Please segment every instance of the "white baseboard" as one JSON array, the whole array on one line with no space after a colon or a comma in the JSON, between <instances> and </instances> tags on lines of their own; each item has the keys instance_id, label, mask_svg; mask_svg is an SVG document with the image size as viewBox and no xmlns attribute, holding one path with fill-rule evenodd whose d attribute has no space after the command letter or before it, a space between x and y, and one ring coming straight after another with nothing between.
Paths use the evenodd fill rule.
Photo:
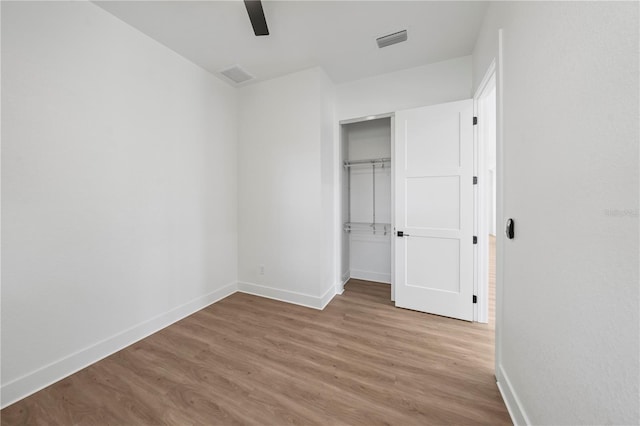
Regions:
<instances>
[{"instance_id":1,"label":"white baseboard","mask_svg":"<svg viewBox=\"0 0 640 426\"><path fill-rule=\"evenodd\" d=\"M335 285L333 285L328 288L320 299L321 299L321 306L320 310L324 310L324 309L331 301L336 295L336 290Z\"/></svg>"},{"instance_id":2,"label":"white baseboard","mask_svg":"<svg viewBox=\"0 0 640 426\"><path fill-rule=\"evenodd\" d=\"M391 275L386 273L381 273L369 271L360 270L356 269L351 269L350 274L351 278L364 280L377 282L389 284L391 283Z\"/></svg>"},{"instance_id":3,"label":"white baseboard","mask_svg":"<svg viewBox=\"0 0 640 426\"><path fill-rule=\"evenodd\" d=\"M350 278L350 272L348 271L344 273L343 273L341 278L341 282L340 282L336 284L336 294L338 295L342 295L344 291L344 287Z\"/></svg>"},{"instance_id":4,"label":"white baseboard","mask_svg":"<svg viewBox=\"0 0 640 426\"><path fill-rule=\"evenodd\" d=\"M512 421L515 426L522 425L530 425L531 423L523 408L521 403L511 383L502 366L500 364L497 374L497 385L510 415Z\"/></svg>"},{"instance_id":5,"label":"white baseboard","mask_svg":"<svg viewBox=\"0 0 640 426\"><path fill-rule=\"evenodd\" d=\"M0 391L1 397L0 406L3 408L40 390L118 351L218 301L236 292L238 288L235 282L195 299L99 342L89 347L72 354L3 385Z\"/></svg>"},{"instance_id":6,"label":"white baseboard","mask_svg":"<svg viewBox=\"0 0 640 426\"><path fill-rule=\"evenodd\" d=\"M332 300L336 293L336 289L334 285L330 286L322 296L313 296L306 294L280 289L247 282L238 282L238 291L245 293L303 306L316 309L321 310Z\"/></svg>"}]
</instances>

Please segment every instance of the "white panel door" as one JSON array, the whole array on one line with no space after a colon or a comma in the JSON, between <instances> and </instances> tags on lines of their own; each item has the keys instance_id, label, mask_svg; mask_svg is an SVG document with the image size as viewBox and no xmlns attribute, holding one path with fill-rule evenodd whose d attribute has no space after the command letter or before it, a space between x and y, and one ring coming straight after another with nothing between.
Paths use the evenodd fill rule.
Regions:
<instances>
[{"instance_id":1,"label":"white panel door","mask_svg":"<svg viewBox=\"0 0 640 426\"><path fill-rule=\"evenodd\" d=\"M473 316L473 100L455 102L397 112L395 116L396 129L394 162L395 172L395 261L396 306L471 321Z\"/></svg>"}]
</instances>

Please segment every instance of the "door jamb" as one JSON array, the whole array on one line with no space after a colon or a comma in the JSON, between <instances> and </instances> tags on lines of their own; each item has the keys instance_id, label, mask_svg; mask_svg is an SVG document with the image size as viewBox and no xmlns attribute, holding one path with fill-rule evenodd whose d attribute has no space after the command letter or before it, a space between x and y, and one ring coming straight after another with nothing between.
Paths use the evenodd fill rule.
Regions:
<instances>
[{"instance_id":1,"label":"door jamb","mask_svg":"<svg viewBox=\"0 0 640 426\"><path fill-rule=\"evenodd\" d=\"M495 322L495 346L494 355L496 380L499 388L501 379L502 337L502 323L505 255L504 251L505 235L501 230L505 220L505 214L504 210L505 202L504 191L505 183L504 179L506 167L505 154L504 125L504 29L500 28L498 32L498 45L496 63L497 67L496 74L496 195L496 289Z\"/></svg>"},{"instance_id":2,"label":"door jamb","mask_svg":"<svg viewBox=\"0 0 640 426\"><path fill-rule=\"evenodd\" d=\"M484 172L486 167L484 156L486 147L482 131L484 127L484 118L480 112L480 102L487 92L497 85L495 60L493 60L487 70L473 97L474 109L474 116L478 117L478 125L474 127L474 176L478 176L478 183L474 188L474 235L478 236L478 243L474 251L474 292L477 296L478 303L474 305L474 322L488 323L488 274L489 248L487 239L488 231L486 213L486 194L490 189L487 185L487 177Z\"/></svg>"}]
</instances>

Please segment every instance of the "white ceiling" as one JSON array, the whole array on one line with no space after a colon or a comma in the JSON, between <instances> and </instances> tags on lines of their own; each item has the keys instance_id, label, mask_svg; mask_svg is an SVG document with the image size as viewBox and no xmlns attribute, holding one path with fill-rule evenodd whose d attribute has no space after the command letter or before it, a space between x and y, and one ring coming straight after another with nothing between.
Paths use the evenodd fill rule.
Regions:
<instances>
[{"instance_id":1,"label":"white ceiling","mask_svg":"<svg viewBox=\"0 0 640 426\"><path fill-rule=\"evenodd\" d=\"M99 6L188 59L229 82L217 72L237 63L257 78L251 82L268 79L315 66L321 66L335 83L340 83L471 54L488 2L423 1L262 1L270 32L269 36L255 37L243 1L96 1ZM408 41L381 49L376 46L375 38L402 30L408 30Z\"/></svg>"}]
</instances>

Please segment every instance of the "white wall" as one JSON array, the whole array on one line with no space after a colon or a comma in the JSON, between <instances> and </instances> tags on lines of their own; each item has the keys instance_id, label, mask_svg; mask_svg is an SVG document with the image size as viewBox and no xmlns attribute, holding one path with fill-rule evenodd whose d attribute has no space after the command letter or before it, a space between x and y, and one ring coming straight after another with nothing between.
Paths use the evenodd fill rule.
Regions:
<instances>
[{"instance_id":1,"label":"white wall","mask_svg":"<svg viewBox=\"0 0 640 426\"><path fill-rule=\"evenodd\" d=\"M234 291L237 271L236 178L236 96L232 88L89 2L2 2L2 30L2 406L32 392Z\"/></svg>"},{"instance_id":2,"label":"white wall","mask_svg":"<svg viewBox=\"0 0 640 426\"><path fill-rule=\"evenodd\" d=\"M498 289L502 304L498 350L498 376L517 421L538 424L639 424L639 301L638 248L639 166L638 3L580 2L504 2L491 5L474 53L474 82L478 83L497 50L497 28L504 28L503 90L502 95L504 146L504 214L516 222L516 239L504 241L503 286Z\"/></svg>"},{"instance_id":3,"label":"white wall","mask_svg":"<svg viewBox=\"0 0 640 426\"><path fill-rule=\"evenodd\" d=\"M322 69L313 68L240 89L239 140L239 289L245 291L320 308L335 294L335 283L326 283L327 277L335 275L334 259L327 260L325 251L330 244L333 250L334 234L325 235L328 220L335 227L335 216L324 213L336 194L325 190L333 186L335 164L327 165L325 160L334 157L333 130L327 127L333 116L325 91L329 83ZM264 274L260 273L260 265L264 265ZM325 268L332 268L327 274Z\"/></svg>"},{"instance_id":4,"label":"white wall","mask_svg":"<svg viewBox=\"0 0 640 426\"><path fill-rule=\"evenodd\" d=\"M400 110L471 98L471 55L446 61L381 75L343 84L336 86L336 112L338 120L352 119L371 115L388 113Z\"/></svg>"},{"instance_id":5,"label":"white wall","mask_svg":"<svg viewBox=\"0 0 640 426\"><path fill-rule=\"evenodd\" d=\"M387 158L391 157L391 148L390 146L391 134L390 117L378 119L358 122L345 125L347 131L348 161L364 160L375 158Z\"/></svg>"},{"instance_id":6,"label":"white wall","mask_svg":"<svg viewBox=\"0 0 640 426\"><path fill-rule=\"evenodd\" d=\"M340 242L340 235L335 230L341 227L338 215L338 210L340 194L336 189L338 180L339 169L339 153L338 140L334 134L336 120L335 115L335 86L328 76L323 70L319 70L321 107L320 122L321 165L322 229L322 255L323 263L321 267L321 280L320 287L321 291L333 287L335 291L330 291L329 294L342 293L342 283L340 279L338 253Z\"/></svg>"}]
</instances>

